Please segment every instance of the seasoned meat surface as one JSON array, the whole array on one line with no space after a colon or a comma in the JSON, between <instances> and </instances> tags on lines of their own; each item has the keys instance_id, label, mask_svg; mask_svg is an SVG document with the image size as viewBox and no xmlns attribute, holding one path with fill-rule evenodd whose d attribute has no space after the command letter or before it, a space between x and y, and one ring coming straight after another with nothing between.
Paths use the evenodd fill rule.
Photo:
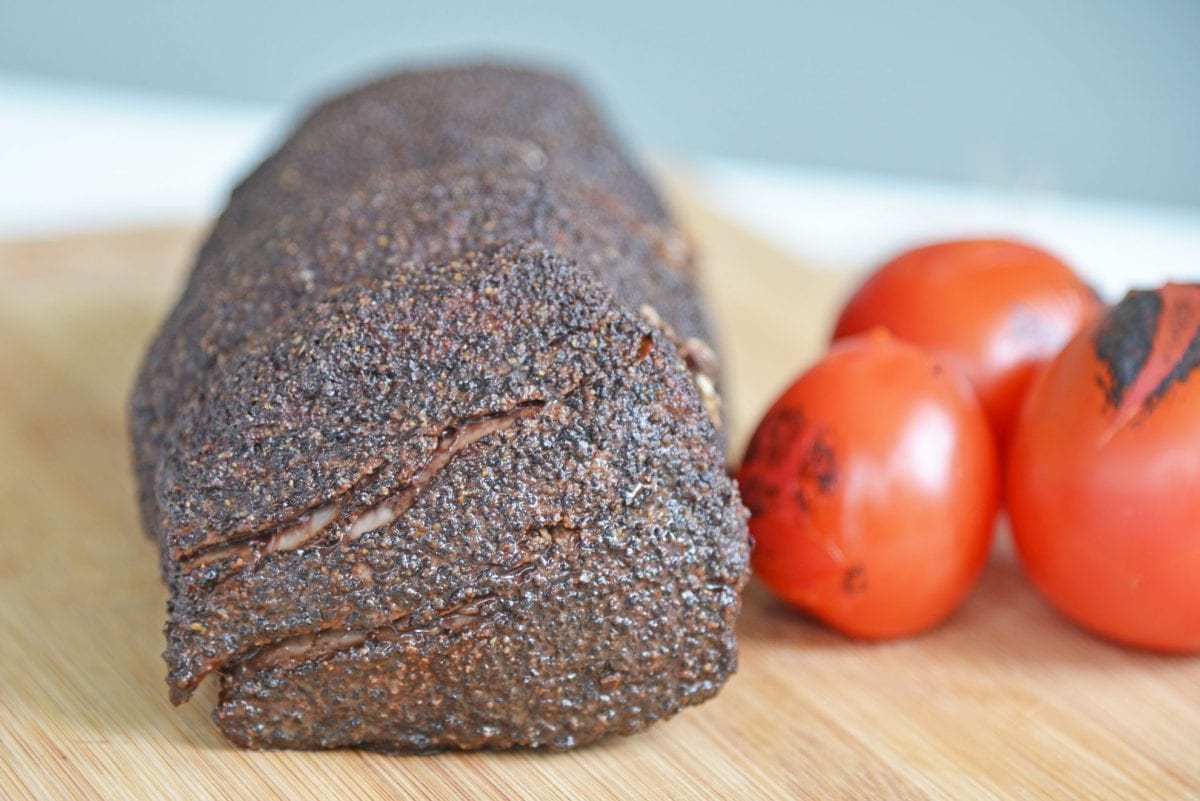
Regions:
<instances>
[{"instance_id":1,"label":"seasoned meat surface","mask_svg":"<svg viewBox=\"0 0 1200 801\"><path fill-rule=\"evenodd\" d=\"M733 627L747 564L746 517L721 455L716 365L687 247L652 190L622 155L579 90L559 77L507 68L474 67L399 74L327 102L237 190L199 255L186 290L147 354L131 400L134 452L145 528L157 539L170 596L166 655L172 699L182 703L209 672L220 675L221 695L214 717L231 741L251 748L365 746L401 751L516 746L563 748L638 729L716 693L737 664Z\"/></svg>"}]
</instances>

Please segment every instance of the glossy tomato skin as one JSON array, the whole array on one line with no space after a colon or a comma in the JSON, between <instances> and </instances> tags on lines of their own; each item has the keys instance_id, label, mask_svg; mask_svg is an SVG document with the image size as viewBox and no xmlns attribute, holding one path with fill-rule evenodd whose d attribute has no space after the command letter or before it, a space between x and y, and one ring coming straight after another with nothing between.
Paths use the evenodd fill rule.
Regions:
<instances>
[{"instance_id":1,"label":"glossy tomato skin","mask_svg":"<svg viewBox=\"0 0 1200 801\"><path fill-rule=\"evenodd\" d=\"M827 355L789 387L768 411L752 438L738 476L744 500L751 511L752 564L759 578L780 598L852 636L875 639L911 635L940 623L959 605L974 584L988 556L998 501L998 462L987 421L965 379L928 354L879 330L836 343Z\"/></svg>"},{"instance_id":2,"label":"glossy tomato skin","mask_svg":"<svg viewBox=\"0 0 1200 801\"><path fill-rule=\"evenodd\" d=\"M1000 443L1006 443L1023 397L1036 370L1052 359L1080 328L1100 313L1102 305L1092 290L1064 262L1036 247L1002 238L946 241L909 250L881 266L850 298L836 323L835 339L883 326L899 337L937 354L971 379Z\"/></svg>"},{"instance_id":3,"label":"glossy tomato skin","mask_svg":"<svg viewBox=\"0 0 1200 801\"><path fill-rule=\"evenodd\" d=\"M1085 328L1035 382L1017 425L1007 466L1007 499L1014 536L1023 566L1037 587L1060 611L1093 631L1126 644L1164 651L1200 652L1200 369L1200 286L1170 286L1152 293L1132 293L1102 319Z\"/></svg>"}]
</instances>

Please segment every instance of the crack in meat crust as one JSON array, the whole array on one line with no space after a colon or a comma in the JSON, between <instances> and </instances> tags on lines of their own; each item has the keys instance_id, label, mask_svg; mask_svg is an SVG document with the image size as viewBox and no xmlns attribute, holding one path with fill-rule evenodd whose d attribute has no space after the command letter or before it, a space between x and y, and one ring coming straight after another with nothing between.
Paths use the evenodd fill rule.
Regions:
<instances>
[{"instance_id":1,"label":"crack in meat crust","mask_svg":"<svg viewBox=\"0 0 1200 801\"><path fill-rule=\"evenodd\" d=\"M226 560L236 559L243 565L255 563L267 554L296 550L312 543L342 516L349 527L339 537L339 542L352 542L362 536L395 520L415 501L416 496L456 453L469 445L534 413L544 405L543 400L524 402L509 410L491 413L461 420L443 427L437 437L437 447L420 469L373 506L360 510L344 509L342 501L348 492L330 499L314 509L276 526L241 537L212 537L230 544L201 547L178 559L184 572Z\"/></svg>"}]
</instances>

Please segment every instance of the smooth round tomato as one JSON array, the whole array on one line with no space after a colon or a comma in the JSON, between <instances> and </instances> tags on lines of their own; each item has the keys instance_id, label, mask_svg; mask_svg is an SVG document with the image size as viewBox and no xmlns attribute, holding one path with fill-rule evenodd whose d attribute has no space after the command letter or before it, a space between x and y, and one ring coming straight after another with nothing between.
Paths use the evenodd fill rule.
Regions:
<instances>
[{"instance_id":1,"label":"smooth round tomato","mask_svg":"<svg viewBox=\"0 0 1200 801\"><path fill-rule=\"evenodd\" d=\"M1200 285L1169 285L1154 292L1133 292L1098 321L1085 328L1035 382L1017 425L1007 466L1007 497L1013 532L1022 563L1038 589L1063 612L1089 629L1127 644L1170 651L1200 651L1200 370Z\"/></svg>"},{"instance_id":2,"label":"smooth round tomato","mask_svg":"<svg viewBox=\"0 0 1200 801\"><path fill-rule=\"evenodd\" d=\"M1011 426L1035 370L1049 361L1084 324L1098 315L1103 307L1094 293L1064 262L1033 246L1001 239L945 241L907 251L877 269L846 303L835 328L835 339L882 325L901 338L937 354L966 375L973 384L1002 447L1007 442Z\"/></svg>"},{"instance_id":3,"label":"smooth round tomato","mask_svg":"<svg viewBox=\"0 0 1200 801\"><path fill-rule=\"evenodd\" d=\"M847 634L867 638L897 637L919 632L941 622L959 605L975 582L987 558L998 504L999 465L987 421L966 380L930 355L879 330L842 341L784 392L768 411L751 439L738 477L744 499L751 512L752 564L757 575L776 595Z\"/></svg>"}]
</instances>

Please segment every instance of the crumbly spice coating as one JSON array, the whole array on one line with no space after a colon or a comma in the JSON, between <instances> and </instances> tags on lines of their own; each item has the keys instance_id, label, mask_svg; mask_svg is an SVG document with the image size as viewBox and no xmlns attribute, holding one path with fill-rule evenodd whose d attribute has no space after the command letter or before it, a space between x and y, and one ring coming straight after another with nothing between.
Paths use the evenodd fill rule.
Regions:
<instances>
[{"instance_id":1,"label":"crumbly spice coating","mask_svg":"<svg viewBox=\"0 0 1200 801\"><path fill-rule=\"evenodd\" d=\"M714 369L688 255L651 191L620 155L576 90L558 79L502 68L399 75L328 103L238 190L200 255L184 296L152 346L132 398L134 447L146 527L158 539L171 596L166 655L172 699L181 703L207 673L219 672L223 689L214 717L232 742L254 748L364 746L403 751L512 746L567 748L612 733L629 733L715 693L737 664L733 627L747 564L746 514L726 473L707 397Z\"/></svg>"},{"instance_id":2,"label":"crumbly spice coating","mask_svg":"<svg viewBox=\"0 0 1200 801\"><path fill-rule=\"evenodd\" d=\"M242 203L241 215L259 212L271 217L276 213L273 203L338 188L353 188L382 173L395 175L415 169L458 164L477 170L530 171L546 175L548 181L562 185L585 186L608 196L643 224L669 224L668 217L653 188L630 163L586 94L573 82L553 73L510 67L484 66L407 72L391 75L326 101L311 112L276 155L264 162L234 194L256 195ZM257 190L263 183L272 186L272 198L263 197Z\"/></svg>"}]
</instances>

